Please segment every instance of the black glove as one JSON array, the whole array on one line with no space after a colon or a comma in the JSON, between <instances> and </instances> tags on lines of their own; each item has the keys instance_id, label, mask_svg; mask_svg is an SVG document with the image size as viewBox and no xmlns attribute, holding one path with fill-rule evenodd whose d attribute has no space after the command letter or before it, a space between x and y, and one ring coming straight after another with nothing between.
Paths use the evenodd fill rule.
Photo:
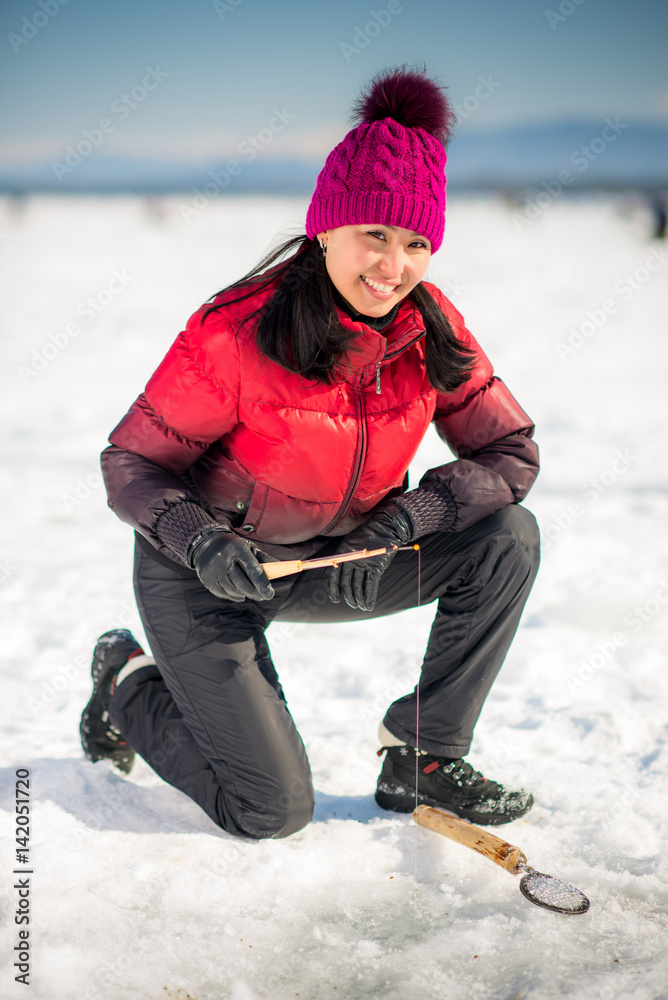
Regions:
<instances>
[{"instance_id":1,"label":"black glove","mask_svg":"<svg viewBox=\"0 0 668 1000\"><path fill-rule=\"evenodd\" d=\"M340 564L329 571L329 598L335 603L339 603L342 595L349 607L371 612L375 606L380 578L396 554L392 551L366 560L362 559ZM365 523L346 536L336 554L365 549L374 549L389 546L401 546L411 541L413 532L412 525L406 511L392 503L380 509Z\"/></svg>"},{"instance_id":2,"label":"black glove","mask_svg":"<svg viewBox=\"0 0 668 1000\"><path fill-rule=\"evenodd\" d=\"M264 572L258 559L259 550L224 526L218 524L205 527L196 536L190 544L187 555L188 564L196 571L200 580L215 596L236 602L242 602L247 598L258 601L269 600L274 596L274 590Z\"/></svg>"}]
</instances>

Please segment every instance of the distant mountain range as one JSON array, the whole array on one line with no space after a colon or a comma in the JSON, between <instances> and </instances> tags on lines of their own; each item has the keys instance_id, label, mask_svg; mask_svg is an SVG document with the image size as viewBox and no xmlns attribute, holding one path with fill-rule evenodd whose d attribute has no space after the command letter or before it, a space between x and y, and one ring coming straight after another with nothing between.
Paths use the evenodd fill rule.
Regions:
<instances>
[{"instance_id":1,"label":"distant mountain range","mask_svg":"<svg viewBox=\"0 0 668 1000\"><path fill-rule=\"evenodd\" d=\"M558 182L571 188L668 188L668 126L621 117L572 121L483 131L463 130L454 137L448 149L448 190L543 187ZM159 158L113 158L90 144L65 158L65 152L55 168L51 161L16 164L0 163L0 191L9 192L39 191L81 193L134 192L140 193L201 192L208 198L220 193L311 193L325 156L318 162L276 159L259 152L252 161L239 157L237 172L231 175L226 169L229 160L195 163Z\"/></svg>"},{"instance_id":2,"label":"distant mountain range","mask_svg":"<svg viewBox=\"0 0 668 1000\"><path fill-rule=\"evenodd\" d=\"M620 115L600 120L574 121L465 134L451 144L451 168L448 176L456 187L539 186L559 179L560 172L567 171L563 179L572 187L617 186L668 187L668 126L629 120Z\"/></svg>"}]
</instances>

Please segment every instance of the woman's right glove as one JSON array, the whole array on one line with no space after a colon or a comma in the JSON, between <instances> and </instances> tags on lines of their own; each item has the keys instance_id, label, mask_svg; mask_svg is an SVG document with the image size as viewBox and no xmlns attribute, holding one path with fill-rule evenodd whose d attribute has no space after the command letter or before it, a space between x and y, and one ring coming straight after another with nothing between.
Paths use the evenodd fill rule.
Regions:
<instances>
[{"instance_id":1,"label":"woman's right glove","mask_svg":"<svg viewBox=\"0 0 668 1000\"><path fill-rule=\"evenodd\" d=\"M188 548L187 562L196 572L203 585L217 597L236 602L243 602L246 598L258 601L270 600L274 595L274 591L257 558L255 548L224 525L217 524L204 527L195 537Z\"/></svg>"}]
</instances>

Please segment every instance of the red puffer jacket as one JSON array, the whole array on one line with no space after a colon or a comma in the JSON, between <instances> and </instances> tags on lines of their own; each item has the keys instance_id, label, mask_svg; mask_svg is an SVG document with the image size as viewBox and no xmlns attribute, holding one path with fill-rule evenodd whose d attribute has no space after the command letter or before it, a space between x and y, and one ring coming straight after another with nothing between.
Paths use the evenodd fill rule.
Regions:
<instances>
[{"instance_id":1,"label":"red puffer jacket","mask_svg":"<svg viewBox=\"0 0 668 1000\"><path fill-rule=\"evenodd\" d=\"M251 332L237 332L244 315L272 296L273 288L259 292L253 300L230 305L203 321L204 306L193 315L136 401L109 437L112 445L101 457L111 507L168 556L154 528L164 510L194 495L180 477L187 471L216 518L233 517L236 530L257 542L289 545L324 535L344 535L360 524L383 498L406 490L407 470L431 421L458 459L426 474L446 485L458 510L455 531L525 496L538 471L537 450L531 439L534 425L500 380L494 377L491 364L465 326L462 316L435 286L424 283L449 319L457 337L476 351L475 367L468 381L455 393L439 394L427 382L424 359L424 322L410 299L404 299L393 322L380 333L338 311L341 324L358 332L347 369L333 386L309 381L259 354Z\"/></svg>"}]
</instances>

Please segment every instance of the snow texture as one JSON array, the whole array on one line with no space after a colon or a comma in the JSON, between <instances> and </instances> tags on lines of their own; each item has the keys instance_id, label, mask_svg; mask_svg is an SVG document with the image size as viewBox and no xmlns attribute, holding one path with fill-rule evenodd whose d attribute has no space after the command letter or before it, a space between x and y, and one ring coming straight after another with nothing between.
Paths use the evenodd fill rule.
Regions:
<instances>
[{"instance_id":1,"label":"snow texture","mask_svg":"<svg viewBox=\"0 0 668 1000\"><path fill-rule=\"evenodd\" d=\"M306 204L303 199L221 198L183 219L187 195L159 202L126 197L99 199L40 197L1 202L4 478L0 572L3 603L2 794L2 996L50 1000L270 1000L347 998L483 1000L658 1000L668 998L668 877L665 850L668 565L666 431L666 248L649 238L649 218L632 198L601 196L556 199L530 223L509 200L490 195L449 199L445 242L429 273L462 312L503 379L536 422L544 469L527 501L543 529L543 564L513 646L482 713L469 760L491 778L533 790L536 805L524 819L495 830L524 851L531 865L580 888L592 901L588 914L569 917L537 908L520 895L517 879L480 856L375 806L377 725L389 702L414 686L434 608L340 627L277 624L269 630L275 661L313 768L318 801L313 825L285 841L240 842L217 829L198 807L139 761L129 779L84 760L78 739L78 719L90 692L89 663L96 637L122 625L144 640L131 593L131 531L108 512L97 460L107 435L139 392L190 314L213 293L249 269L279 230L302 228ZM31 988L15 982L14 785L18 767L31 771ZM442 443L430 432L413 465L412 485L426 468L447 460Z\"/></svg>"}]
</instances>

